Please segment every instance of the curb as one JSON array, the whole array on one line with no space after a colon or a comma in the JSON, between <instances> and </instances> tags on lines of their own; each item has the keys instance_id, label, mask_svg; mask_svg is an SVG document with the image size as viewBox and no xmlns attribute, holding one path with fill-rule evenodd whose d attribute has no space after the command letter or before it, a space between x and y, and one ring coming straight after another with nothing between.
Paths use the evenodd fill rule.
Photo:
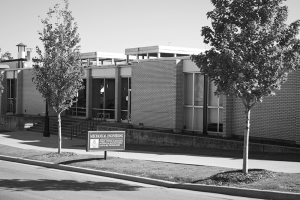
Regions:
<instances>
[{"instance_id":1,"label":"curb","mask_svg":"<svg viewBox=\"0 0 300 200\"><path fill-rule=\"evenodd\" d=\"M75 172L101 176L119 179L148 184L169 188L184 189L196 191L215 193L237 196L255 198L267 199L280 200L284 199L295 200L300 200L300 193L280 192L264 190L250 189L237 188L233 187L215 186L208 185L192 184L186 183L180 184L172 182L154 179L123 174L111 172L90 169L72 166L51 163L47 162L31 160L27 159L0 155L0 160L32 165L55 169Z\"/></svg>"}]
</instances>

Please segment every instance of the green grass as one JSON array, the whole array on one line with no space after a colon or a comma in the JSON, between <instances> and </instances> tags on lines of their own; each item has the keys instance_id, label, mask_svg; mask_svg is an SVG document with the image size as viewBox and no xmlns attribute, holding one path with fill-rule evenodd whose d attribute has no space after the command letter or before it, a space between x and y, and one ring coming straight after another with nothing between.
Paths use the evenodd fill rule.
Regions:
<instances>
[{"instance_id":1,"label":"green grass","mask_svg":"<svg viewBox=\"0 0 300 200\"><path fill-rule=\"evenodd\" d=\"M130 159L126 159L110 157L106 160L102 159L97 156L79 155L68 152L64 152L60 155L53 152L30 150L21 149L4 145L0 145L0 154L5 155L29 159L75 166L99 170L126 174L157 179L175 182L184 183L206 184L217 185L230 186L255 189L294 192L300 193L300 174L278 173L262 170L250 170L249 175L244 175L242 172L235 169L231 169L219 167L201 166L169 163L149 161ZM226 156L240 157L236 152L230 151L206 149L196 151L195 149L179 148L156 147L135 145L127 145L127 149L143 151L158 151L172 153L207 154L211 156L217 155L221 153ZM292 159L296 159L295 155L285 154L285 158ZM282 154L274 154L273 156L279 159ZM259 155L263 157L265 155Z\"/></svg>"}]
</instances>

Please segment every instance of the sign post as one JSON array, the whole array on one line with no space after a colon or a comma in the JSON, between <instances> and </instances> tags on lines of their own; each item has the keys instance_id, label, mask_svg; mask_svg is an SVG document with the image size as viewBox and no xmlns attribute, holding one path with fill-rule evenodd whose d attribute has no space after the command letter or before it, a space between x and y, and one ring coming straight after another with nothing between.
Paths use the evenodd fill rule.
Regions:
<instances>
[{"instance_id":1,"label":"sign post","mask_svg":"<svg viewBox=\"0 0 300 200\"><path fill-rule=\"evenodd\" d=\"M87 152L92 151L104 151L104 158L106 161L107 155L107 150L125 150L125 131L88 131L87 138L87 143L86 150Z\"/></svg>"}]
</instances>

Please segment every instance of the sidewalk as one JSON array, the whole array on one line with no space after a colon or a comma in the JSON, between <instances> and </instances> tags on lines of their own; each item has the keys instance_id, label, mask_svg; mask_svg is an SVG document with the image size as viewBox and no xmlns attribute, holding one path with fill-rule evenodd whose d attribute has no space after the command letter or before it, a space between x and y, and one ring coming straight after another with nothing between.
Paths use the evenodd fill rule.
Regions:
<instances>
[{"instance_id":1,"label":"sidewalk","mask_svg":"<svg viewBox=\"0 0 300 200\"><path fill-rule=\"evenodd\" d=\"M214 166L232 168L241 169L242 165L242 159L230 158L222 157L196 156L177 154L159 153L155 153L132 151L110 151L106 153L108 157L110 156L124 158L158 161L176 163L199 165ZM0 144L15 147L26 149L31 149L57 152L57 135L53 135L49 138L44 138L41 133L26 131L17 131L15 132L10 132L0 133ZM254 168L265 169L278 172L295 173L300 173L300 162L275 161L263 160L259 160L249 159L249 168ZM70 138L62 138L62 151L67 152L73 152L79 154L99 155L99 157L103 157L103 152L86 152L86 140L76 139L70 140Z\"/></svg>"}]
</instances>

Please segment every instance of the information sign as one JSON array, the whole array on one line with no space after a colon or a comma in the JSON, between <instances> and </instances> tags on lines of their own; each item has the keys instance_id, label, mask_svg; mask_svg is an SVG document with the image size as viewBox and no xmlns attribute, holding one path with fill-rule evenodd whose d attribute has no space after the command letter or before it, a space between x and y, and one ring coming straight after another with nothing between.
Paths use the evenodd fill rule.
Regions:
<instances>
[{"instance_id":1,"label":"information sign","mask_svg":"<svg viewBox=\"0 0 300 200\"><path fill-rule=\"evenodd\" d=\"M87 140L87 146L86 151L99 151L118 150L125 150L125 131L88 131Z\"/></svg>"}]
</instances>

